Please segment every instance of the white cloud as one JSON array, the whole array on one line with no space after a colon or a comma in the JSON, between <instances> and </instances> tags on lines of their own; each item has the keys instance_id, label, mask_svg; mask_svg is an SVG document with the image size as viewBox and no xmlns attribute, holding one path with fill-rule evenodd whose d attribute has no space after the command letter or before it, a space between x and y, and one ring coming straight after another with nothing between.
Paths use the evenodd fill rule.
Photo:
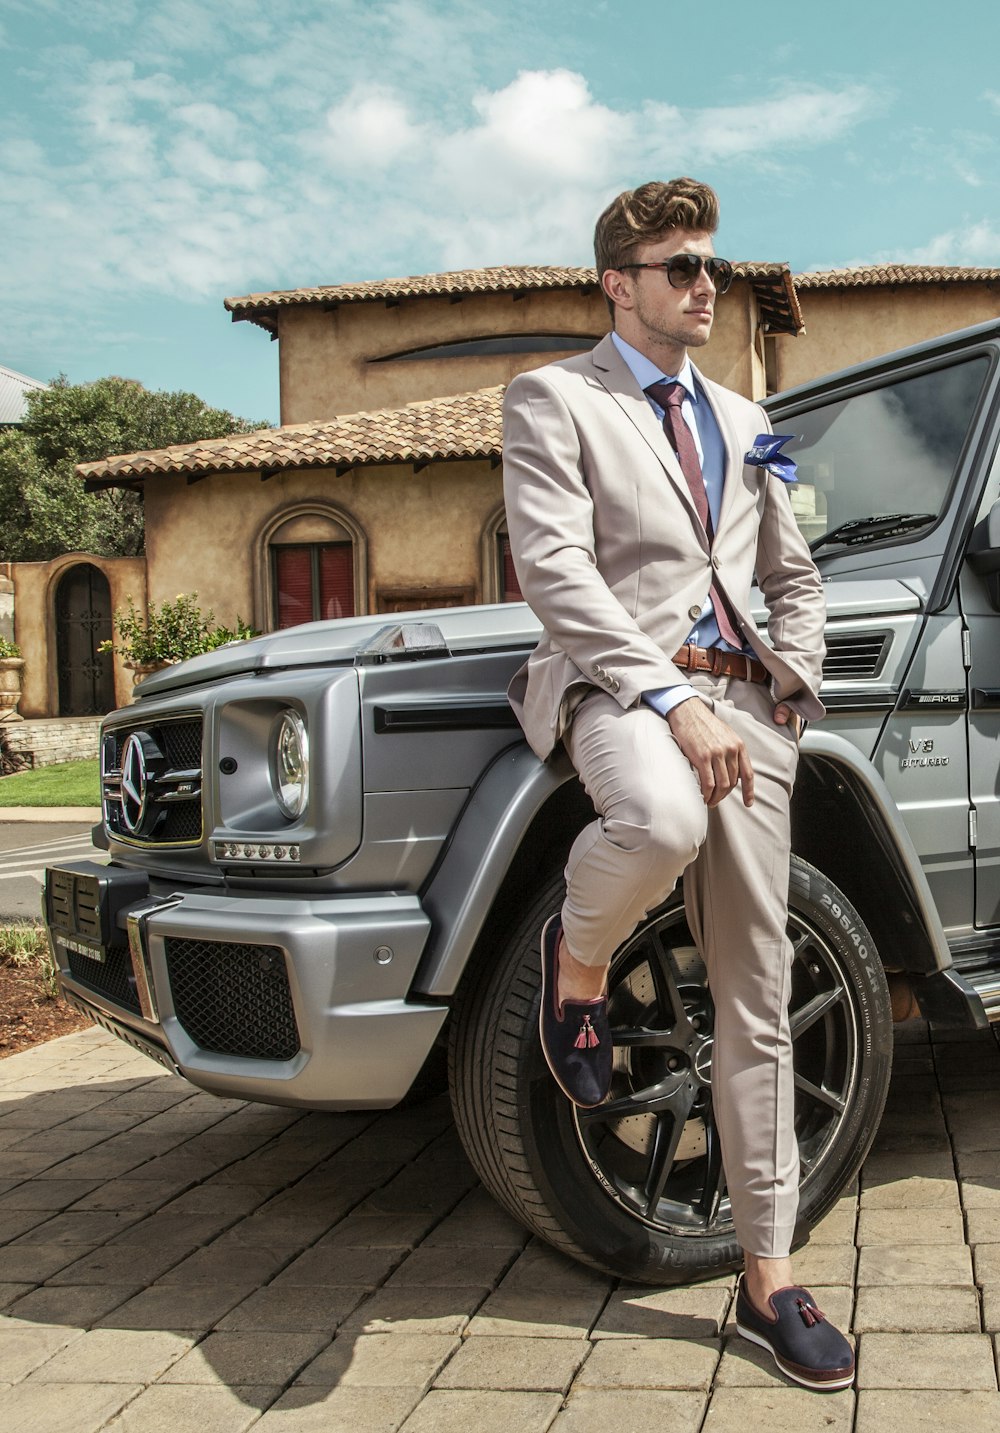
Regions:
<instances>
[{"instance_id":1,"label":"white cloud","mask_svg":"<svg viewBox=\"0 0 1000 1433\"><path fill-rule=\"evenodd\" d=\"M936 266L951 265L981 267L1000 267L1000 226L985 219L940 233L923 245L905 252L897 251L882 255L877 262L894 262L924 264Z\"/></svg>"},{"instance_id":2,"label":"white cloud","mask_svg":"<svg viewBox=\"0 0 1000 1433\"><path fill-rule=\"evenodd\" d=\"M5 220L7 273L59 306L134 292L187 299L387 273L505 262L588 262L593 217L616 190L652 177L692 171L716 179L750 158L760 170L783 165L788 154L841 140L878 109L874 93L858 85L785 89L748 106L684 108L655 97L617 106L600 101L582 75L564 67L513 72L492 38L517 33L488 10L453 0L328 1L325 8L278 14L266 0L231 0L223 10L196 0L161 0L149 8L126 0L100 0L102 23L128 22L132 59L96 59L77 47L38 57L38 86L52 96L50 126L12 136L0 149L0 221Z\"/></svg>"},{"instance_id":3,"label":"white cloud","mask_svg":"<svg viewBox=\"0 0 1000 1433\"><path fill-rule=\"evenodd\" d=\"M756 154L767 155L793 148L814 147L840 139L858 123L874 114L880 103L869 88L859 85L850 85L841 90L827 90L817 87L804 87L769 99L763 98L751 105L711 108L696 112L687 120L681 117L680 144L700 163L713 163Z\"/></svg>"},{"instance_id":4,"label":"white cloud","mask_svg":"<svg viewBox=\"0 0 1000 1433\"><path fill-rule=\"evenodd\" d=\"M413 150L421 139L422 127L413 120L404 99L381 87L369 90L366 86L356 85L342 100L327 111L323 134L306 140L305 147L321 156L331 169L348 173L385 168Z\"/></svg>"}]
</instances>

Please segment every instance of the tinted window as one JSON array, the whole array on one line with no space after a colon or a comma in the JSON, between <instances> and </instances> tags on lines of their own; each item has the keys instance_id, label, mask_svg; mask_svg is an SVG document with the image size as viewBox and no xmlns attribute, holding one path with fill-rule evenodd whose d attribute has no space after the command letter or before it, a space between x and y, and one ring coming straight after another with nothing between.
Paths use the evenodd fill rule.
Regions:
<instances>
[{"instance_id":1,"label":"tinted window","mask_svg":"<svg viewBox=\"0 0 1000 1433\"><path fill-rule=\"evenodd\" d=\"M987 359L979 358L927 373L775 422L776 430L797 435L785 450L797 462L799 482L789 490L798 524L810 541L847 521L882 514L940 513L945 503L987 373Z\"/></svg>"}]
</instances>

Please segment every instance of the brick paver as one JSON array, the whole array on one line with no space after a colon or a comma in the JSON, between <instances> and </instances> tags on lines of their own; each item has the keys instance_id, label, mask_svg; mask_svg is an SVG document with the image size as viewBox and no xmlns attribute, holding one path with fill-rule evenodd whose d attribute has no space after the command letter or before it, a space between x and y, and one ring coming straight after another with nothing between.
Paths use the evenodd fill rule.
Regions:
<instances>
[{"instance_id":1,"label":"brick paver","mask_svg":"<svg viewBox=\"0 0 1000 1433\"><path fill-rule=\"evenodd\" d=\"M858 1350L858 1388L822 1397L788 1385L767 1354L737 1337L732 1320L733 1276L670 1289L635 1286L570 1263L528 1234L479 1187L458 1146L444 1097L383 1114L313 1114L213 1099L171 1076L96 1029L0 1061L0 1425L40 1433L336 1433L449 1433L578 1433L660 1427L679 1433L744 1433L748 1425L868 1433L948 1427L974 1433L998 1423L997 1350L1000 1322L1000 1054L993 1032L931 1035L918 1024L899 1028L892 1092L883 1126L859 1179L817 1227L795 1266L829 1316L850 1332Z\"/></svg>"}]
</instances>

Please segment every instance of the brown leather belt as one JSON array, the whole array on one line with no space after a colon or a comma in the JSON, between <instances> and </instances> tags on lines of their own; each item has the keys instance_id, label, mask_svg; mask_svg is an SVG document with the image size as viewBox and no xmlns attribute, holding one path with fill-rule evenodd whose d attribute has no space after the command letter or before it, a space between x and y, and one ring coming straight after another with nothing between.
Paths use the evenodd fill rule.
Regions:
<instances>
[{"instance_id":1,"label":"brown leather belt","mask_svg":"<svg viewBox=\"0 0 1000 1433\"><path fill-rule=\"evenodd\" d=\"M681 648L672 659L675 665L688 670L709 672L717 676L727 676L763 684L768 680L768 673L763 664L743 654L716 648L707 649L689 644Z\"/></svg>"}]
</instances>

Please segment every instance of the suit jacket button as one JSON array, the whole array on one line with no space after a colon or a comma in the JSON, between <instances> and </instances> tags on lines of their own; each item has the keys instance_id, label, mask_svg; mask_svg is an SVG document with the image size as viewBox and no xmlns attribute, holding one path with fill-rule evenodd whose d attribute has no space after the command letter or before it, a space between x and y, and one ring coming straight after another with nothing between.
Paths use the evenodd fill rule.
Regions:
<instances>
[{"instance_id":1,"label":"suit jacket button","mask_svg":"<svg viewBox=\"0 0 1000 1433\"><path fill-rule=\"evenodd\" d=\"M701 616L702 608L696 605L692 605L688 610L688 617L693 623Z\"/></svg>"},{"instance_id":2,"label":"suit jacket button","mask_svg":"<svg viewBox=\"0 0 1000 1433\"><path fill-rule=\"evenodd\" d=\"M712 565L717 571L721 566L721 559L717 555L713 555L712 560Z\"/></svg>"},{"instance_id":3,"label":"suit jacket button","mask_svg":"<svg viewBox=\"0 0 1000 1433\"><path fill-rule=\"evenodd\" d=\"M620 689L620 682L616 679L612 679L611 684L611 690L616 694Z\"/></svg>"},{"instance_id":4,"label":"suit jacket button","mask_svg":"<svg viewBox=\"0 0 1000 1433\"><path fill-rule=\"evenodd\" d=\"M596 664L592 666L592 674L600 678L603 674L602 669L599 665Z\"/></svg>"}]
</instances>

